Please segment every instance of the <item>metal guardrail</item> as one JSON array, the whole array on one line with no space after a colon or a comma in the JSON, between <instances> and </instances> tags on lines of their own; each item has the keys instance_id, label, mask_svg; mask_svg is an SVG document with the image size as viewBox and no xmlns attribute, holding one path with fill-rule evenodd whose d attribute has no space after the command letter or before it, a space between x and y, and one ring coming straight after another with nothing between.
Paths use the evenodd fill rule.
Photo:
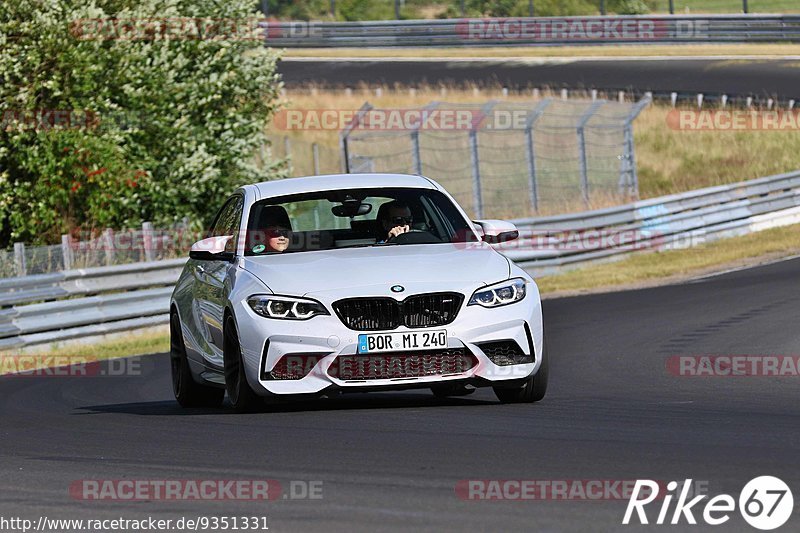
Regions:
<instances>
[{"instance_id":1,"label":"metal guardrail","mask_svg":"<svg viewBox=\"0 0 800 533\"><path fill-rule=\"evenodd\" d=\"M344 22L264 22L265 44L276 47L404 47L528 45L611 44L633 43L646 44L772 42L800 42L800 15L760 15L655 15L541 18L500 18Z\"/></svg>"},{"instance_id":2,"label":"metal guardrail","mask_svg":"<svg viewBox=\"0 0 800 533\"><path fill-rule=\"evenodd\" d=\"M636 251L666 248L685 242L696 244L698 236L702 242L800 222L800 171L641 201L617 207L565 215L515 220L522 238L497 246L499 250L535 275L545 275L593 262L614 260ZM172 288L186 259L171 260L69 271L52 274L0 279L0 349L10 349L168 323L168 305ZM585 246L588 237L597 245Z\"/></svg>"},{"instance_id":3,"label":"metal guardrail","mask_svg":"<svg viewBox=\"0 0 800 533\"><path fill-rule=\"evenodd\" d=\"M497 247L500 251L535 275L548 275L568 268L585 265L591 262L620 259L635 251L686 247L721 238L740 235L773 227L800 222L800 171L640 201L612 208L557 216L515 220L522 238Z\"/></svg>"},{"instance_id":4,"label":"metal guardrail","mask_svg":"<svg viewBox=\"0 0 800 533\"><path fill-rule=\"evenodd\" d=\"M0 316L0 349L14 348L28 345L47 343L168 323L169 296L186 260L178 259L67 271L49 274L0 279Z\"/></svg>"}]
</instances>

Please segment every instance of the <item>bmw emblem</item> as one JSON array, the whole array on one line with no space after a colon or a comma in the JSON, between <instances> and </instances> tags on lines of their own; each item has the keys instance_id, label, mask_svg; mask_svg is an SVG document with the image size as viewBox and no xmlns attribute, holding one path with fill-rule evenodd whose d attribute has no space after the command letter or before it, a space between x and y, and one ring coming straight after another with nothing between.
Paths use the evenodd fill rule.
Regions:
<instances>
[{"instance_id":1,"label":"bmw emblem","mask_svg":"<svg viewBox=\"0 0 800 533\"><path fill-rule=\"evenodd\" d=\"M397 293L403 292L405 290L403 286L399 285L395 285L391 287L391 291Z\"/></svg>"}]
</instances>

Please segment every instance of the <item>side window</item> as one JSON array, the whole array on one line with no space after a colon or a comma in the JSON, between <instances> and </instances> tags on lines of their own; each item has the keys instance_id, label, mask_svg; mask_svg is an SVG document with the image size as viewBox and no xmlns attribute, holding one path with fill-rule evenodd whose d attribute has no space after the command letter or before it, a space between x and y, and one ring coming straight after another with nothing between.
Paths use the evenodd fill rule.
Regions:
<instances>
[{"instance_id":1,"label":"side window","mask_svg":"<svg viewBox=\"0 0 800 533\"><path fill-rule=\"evenodd\" d=\"M235 237L226 244L226 251L231 252L235 251L239 235L239 231L243 207L243 196L237 195L228 200L219 212L211 229L209 236L213 237L231 235Z\"/></svg>"}]
</instances>

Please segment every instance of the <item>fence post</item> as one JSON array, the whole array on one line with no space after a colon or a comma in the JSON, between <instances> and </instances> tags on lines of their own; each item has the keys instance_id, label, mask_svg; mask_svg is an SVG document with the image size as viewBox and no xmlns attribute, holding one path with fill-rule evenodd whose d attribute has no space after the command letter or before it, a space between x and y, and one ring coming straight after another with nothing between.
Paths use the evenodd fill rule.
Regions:
<instances>
[{"instance_id":1,"label":"fence post","mask_svg":"<svg viewBox=\"0 0 800 533\"><path fill-rule=\"evenodd\" d=\"M546 99L539 102L526 120L525 130L526 148L526 156L530 182L530 201L534 212L538 212L538 203L539 199L536 172L536 160L533 130L536 121L540 118L544 111L551 101L550 99Z\"/></svg>"},{"instance_id":2,"label":"fence post","mask_svg":"<svg viewBox=\"0 0 800 533\"><path fill-rule=\"evenodd\" d=\"M606 101L600 100L591 104L587 110L581 117L577 126L578 145L581 185L581 190L584 202L587 207L589 206L589 191L588 170L584 130L588 121L598 108L603 105Z\"/></svg>"},{"instance_id":3,"label":"fence post","mask_svg":"<svg viewBox=\"0 0 800 533\"><path fill-rule=\"evenodd\" d=\"M631 197L638 198L638 175L636 165L635 151L632 127L632 123L642 110L652 102L652 97L648 94L638 102L633 108L625 120L624 141L624 148L625 152L623 156L619 185L620 193L626 186Z\"/></svg>"},{"instance_id":4,"label":"fence post","mask_svg":"<svg viewBox=\"0 0 800 533\"><path fill-rule=\"evenodd\" d=\"M372 109L371 103L365 102L361 107L351 122L346 125L344 129L340 133L340 143L341 165L343 173L350 173L350 166L349 139L349 135L367 112Z\"/></svg>"},{"instance_id":5,"label":"fence post","mask_svg":"<svg viewBox=\"0 0 800 533\"><path fill-rule=\"evenodd\" d=\"M151 222L142 222L143 242L145 258L145 261L150 262L154 260L153 239L153 227Z\"/></svg>"},{"instance_id":6,"label":"fence post","mask_svg":"<svg viewBox=\"0 0 800 533\"><path fill-rule=\"evenodd\" d=\"M412 146L412 162L413 172L418 175L422 175L422 166L419 142L419 130L422 124L423 120L419 120L413 128L410 134ZM432 102L423 108L423 112L436 110L440 102Z\"/></svg>"},{"instance_id":7,"label":"fence post","mask_svg":"<svg viewBox=\"0 0 800 533\"><path fill-rule=\"evenodd\" d=\"M475 218L478 219L482 218L482 196L479 163L478 147L477 142L477 132L474 128L469 131L470 149L473 183L473 209Z\"/></svg>"},{"instance_id":8,"label":"fence post","mask_svg":"<svg viewBox=\"0 0 800 533\"><path fill-rule=\"evenodd\" d=\"M71 270L73 263L73 253L71 245L71 240L70 235L66 234L61 236L61 244L63 264L63 270Z\"/></svg>"},{"instance_id":9,"label":"fence post","mask_svg":"<svg viewBox=\"0 0 800 533\"><path fill-rule=\"evenodd\" d=\"M27 275L27 267L25 253L25 244L21 242L15 242L14 245L14 254L16 270L17 276L23 276Z\"/></svg>"},{"instance_id":10,"label":"fence post","mask_svg":"<svg viewBox=\"0 0 800 533\"><path fill-rule=\"evenodd\" d=\"M104 243L105 249L105 254L106 264L110 266L114 264L115 253L114 244L114 231L110 228L106 228L103 234Z\"/></svg>"},{"instance_id":11,"label":"fence post","mask_svg":"<svg viewBox=\"0 0 800 533\"><path fill-rule=\"evenodd\" d=\"M492 100L482 106L480 116L473 120L469 133L471 162L473 182L473 207L475 219L479 219L483 217L483 208L482 189L480 169L480 159L478 149L478 139L477 135L482 121L491 111L496 104L496 101Z\"/></svg>"},{"instance_id":12,"label":"fence post","mask_svg":"<svg viewBox=\"0 0 800 533\"><path fill-rule=\"evenodd\" d=\"M293 174L293 167L291 157L291 147L290 140L288 136L284 136L284 155L287 162L287 169L290 176Z\"/></svg>"},{"instance_id":13,"label":"fence post","mask_svg":"<svg viewBox=\"0 0 800 533\"><path fill-rule=\"evenodd\" d=\"M413 129L410 134L412 147L412 162L413 172L418 175L422 174L420 153L419 140L419 132L417 129Z\"/></svg>"},{"instance_id":14,"label":"fence post","mask_svg":"<svg viewBox=\"0 0 800 533\"><path fill-rule=\"evenodd\" d=\"M669 11L670 15L674 15L674 0L669 0Z\"/></svg>"},{"instance_id":15,"label":"fence post","mask_svg":"<svg viewBox=\"0 0 800 533\"><path fill-rule=\"evenodd\" d=\"M318 145L315 141L312 145L312 151L313 169L314 175L320 175L319 154L319 149Z\"/></svg>"}]
</instances>

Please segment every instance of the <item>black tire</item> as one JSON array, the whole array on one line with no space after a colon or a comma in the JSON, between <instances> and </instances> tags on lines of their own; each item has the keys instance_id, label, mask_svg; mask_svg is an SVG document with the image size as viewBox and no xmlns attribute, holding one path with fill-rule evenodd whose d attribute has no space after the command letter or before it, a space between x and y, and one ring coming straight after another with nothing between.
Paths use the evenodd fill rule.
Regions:
<instances>
[{"instance_id":1,"label":"black tire","mask_svg":"<svg viewBox=\"0 0 800 533\"><path fill-rule=\"evenodd\" d=\"M170 319L170 351L172 382L174 396L180 405L185 408L196 407L219 407L223 402L225 390L221 388L197 383L194 379L190 370L181 329L180 320L177 312L172 312Z\"/></svg>"},{"instance_id":2,"label":"black tire","mask_svg":"<svg viewBox=\"0 0 800 533\"><path fill-rule=\"evenodd\" d=\"M264 401L254 392L247 381L245 370L242 360L241 351L234 319L229 315L225 321L223 346L224 358L225 382L229 400L234 410L240 413L251 412L257 409Z\"/></svg>"},{"instance_id":3,"label":"black tire","mask_svg":"<svg viewBox=\"0 0 800 533\"><path fill-rule=\"evenodd\" d=\"M503 403L528 403L537 402L543 399L546 394L548 384L549 368L548 354L545 335L543 339L542 361L539 369L536 374L526 379L522 386L517 388L508 388L494 387L493 389L498 399Z\"/></svg>"}]
</instances>

